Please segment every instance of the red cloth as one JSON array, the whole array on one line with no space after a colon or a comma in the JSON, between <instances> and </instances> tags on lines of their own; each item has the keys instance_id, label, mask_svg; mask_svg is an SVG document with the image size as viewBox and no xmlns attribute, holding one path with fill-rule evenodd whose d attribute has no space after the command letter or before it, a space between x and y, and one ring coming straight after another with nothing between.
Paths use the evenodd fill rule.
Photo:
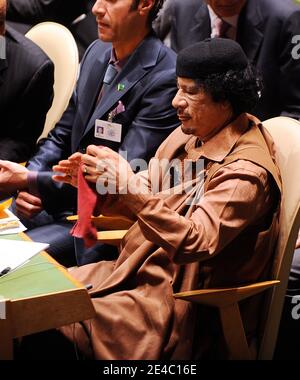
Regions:
<instances>
[{"instance_id":1,"label":"red cloth","mask_svg":"<svg viewBox=\"0 0 300 380\"><path fill-rule=\"evenodd\" d=\"M92 223L91 219L92 215L100 215L100 198L96 191L95 185L87 182L83 174L82 169L82 165L80 165L78 172L78 193L77 197L78 209L78 220L77 222L70 232L72 236L79 238L83 238L85 246L88 248L96 244L97 240L97 231Z\"/></svg>"}]
</instances>

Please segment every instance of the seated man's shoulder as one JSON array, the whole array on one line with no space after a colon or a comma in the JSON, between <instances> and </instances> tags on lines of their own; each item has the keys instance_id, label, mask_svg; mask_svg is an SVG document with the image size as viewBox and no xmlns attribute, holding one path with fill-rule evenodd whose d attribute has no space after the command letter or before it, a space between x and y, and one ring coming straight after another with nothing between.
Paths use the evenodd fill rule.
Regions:
<instances>
[{"instance_id":1,"label":"seated man's shoulder","mask_svg":"<svg viewBox=\"0 0 300 380\"><path fill-rule=\"evenodd\" d=\"M24 65L28 69L30 68L35 69L47 63L49 66L53 66L52 62L45 52L37 45L32 41L10 27L7 26L6 35L9 40L8 46L8 50L10 45L12 46L12 50L7 53L12 54L15 62L22 65L24 70Z\"/></svg>"},{"instance_id":2,"label":"seated man's shoulder","mask_svg":"<svg viewBox=\"0 0 300 380\"><path fill-rule=\"evenodd\" d=\"M257 177L262 183L266 184L268 180L268 173L266 169L259 165L249 160L241 159L238 160L233 162L229 164L224 167L226 171L231 171L238 175L245 175L253 177Z\"/></svg>"},{"instance_id":3,"label":"seated man's shoulder","mask_svg":"<svg viewBox=\"0 0 300 380\"><path fill-rule=\"evenodd\" d=\"M157 64L163 66L164 66L168 69L170 68L175 70L177 54L171 49L165 45L162 41L157 38L154 38L152 42L153 50L154 52L156 47L158 53L157 58Z\"/></svg>"},{"instance_id":4,"label":"seated man's shoulder","mask_svg":"<svg viewBox=\"0 0 300 380\"><path fill-rule=\"evenodd\" d=\"M258 0L260 1L255 0L251 0L251 1L255 1L260 8L263 14L264 15L268 18L269 17L274 17L279 19L284 20L295 14L299 13L300 15L300 6L296 4L293 0Z\"/></svg>"},{"instance_id":5,"label":"seated man's shoulder","mask_svg":"<svg viewBox=\"0 0 300 380\"><path fill-rule=\"evenodd\" d=\"M244 159L240 159L223 166L217 170L208 184L208 189L213 189L218 185L224 186L229 189L233 190L242 195L244 193L245 196L257 196L254 194L266 194L278 188L275 184L275 180L272 175L267 169L251 161Z\"/></svg>"}]
</instances>

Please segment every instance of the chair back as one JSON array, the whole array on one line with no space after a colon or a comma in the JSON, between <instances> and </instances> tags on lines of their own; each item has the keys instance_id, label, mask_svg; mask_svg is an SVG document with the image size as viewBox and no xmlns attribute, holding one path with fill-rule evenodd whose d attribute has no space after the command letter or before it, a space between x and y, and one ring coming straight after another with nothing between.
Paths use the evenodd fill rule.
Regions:
<instances>
[{"instance_id":1,"label":"chair back","mask_svg":"<svg viewBox=\"0 0 300 380\"><path fill-rule=\"evenodd\" d=\"M258 353L258 359L272 359L276 343L282 310L294 251L300 223L300 172L298 167L300 160L300 122L288 117L276 117L263 122L263 124L271 135L274 141L276 150L276 159L281 173L283 188L280 215L280 228L279 235L272 272L272 279L280 280L280 284L270 290L267 297L266 310L264 318L263 334Z\"/></svg>"},{"instance_id":2,"label":"chair back","mask_svg":"<svg viewBox=\"0 0 300 380\"><path fill-rule=\"evenodd\" d=\"M54 97L52 105L47 114L45 125L40 138L47 136L49 131L51 130L60 119L68 104L75 86L78 74L79 62L77 45L71 33L67 28L60 24L52 22L43 22L32 27L25 36L38 45L49 57L54 62Z\"/></svg>"}]
</instances>

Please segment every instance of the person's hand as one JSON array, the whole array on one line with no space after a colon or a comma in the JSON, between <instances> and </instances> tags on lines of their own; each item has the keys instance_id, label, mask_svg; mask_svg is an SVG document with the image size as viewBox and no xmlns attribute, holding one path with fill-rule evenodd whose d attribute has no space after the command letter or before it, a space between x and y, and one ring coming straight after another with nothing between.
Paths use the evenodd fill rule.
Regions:
<instances>
[{"instance_id":1,"label":"person's hand","mask_svg":"<svg viewBox=\"0 0 300 380\"><path fill-rule=\"evenodd\" d=\"M0 160L0 198L2 199L10 195L18 190L23 190L27 188L27 181L28 169L21 165L13 162L8 161Z\"/></svg>"},{"instance_id":2,"label":"person's hand","mask_svg":"<svg viewBox=\"0 0 300 380\"><path fill-rule=\"evenodd\" d=\"M17 215L24 218L28 219L32 218L38 214L43 210L42 203L41 199L25 191L21 191L16 199L16 207Z\"/></svg>"},{"instance_id":3,"label":"person's hand","mask_svg":"<svg viewBox=\"0 0 300 380\"><path fill-rule=\"evenodd\" d=\"M134 174L128 162L124 158L114 151L107 147L91 145L87 147L86 155L85 153L82 157L82 169L85 176L86 180L97 184L97 190L102 194L101 189L111 189L112 193L116 192L121 194L127 187L127 185L131 178Z\"/></svg>"},{"instance_id":4,"label":"person's hand","mask_svg":"<svg viewBox=\"0 0 300 380\"><path fill-rule=\"evenodd\" d=\"M78 179L78 170L81 162L82 154L78 152L77 152L72 155L66 160L61 160L58 164L53 166L53 171L61 174L55 174L52 178L56 181L66 183L71 185L75 187L77 187Z\"/></svg>"}]
</instances>

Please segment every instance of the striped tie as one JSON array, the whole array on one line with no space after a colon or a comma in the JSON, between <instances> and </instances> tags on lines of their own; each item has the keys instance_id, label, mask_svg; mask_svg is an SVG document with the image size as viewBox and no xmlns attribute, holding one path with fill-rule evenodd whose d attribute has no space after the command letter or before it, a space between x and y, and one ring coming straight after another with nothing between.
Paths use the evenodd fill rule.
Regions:
<instances>
[{"instance_id":1,"label":"striped tie","mask_svg":"<svg viewBox=\"0 0 300 380\"><path fill-rule=\"evenodd\" d=\"M103 81L103 85L104 83L106 86L111 84L113 80L117 74L118 72L117 70L112 63L109 63L107 67Z\"/></svg>"},{"instance_id":2,"label":"striped tie","mask_svg":"<svg viewBox=\"0 0 300 380\"><path fill-rule=\"evenodd\" d=\"M114 66L112 63L109 63L106 70L101 88L98 96L96 102L96 106L98 105L102 97L109 87L116 75L117 75L118 71Z\"/></svg>"},{"instance_id":3,"label":"striped tie","mask_svg":"<svg viewBox=\"0 0 300 380\"><path fill-rule=\"evenodd\" d=\"M223 38L227 38L227 33L231 26L231 25L226 22L222 19L220 18L216 18L214 25L215 29L215 37Z\"/></svg>"}]
</instances>

